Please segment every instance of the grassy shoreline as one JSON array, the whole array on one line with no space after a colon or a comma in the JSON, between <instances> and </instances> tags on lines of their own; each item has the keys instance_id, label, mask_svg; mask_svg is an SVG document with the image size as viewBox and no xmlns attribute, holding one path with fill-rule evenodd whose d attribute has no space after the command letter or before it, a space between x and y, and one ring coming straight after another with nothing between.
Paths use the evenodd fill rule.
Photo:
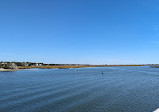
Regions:
<instances>
[{"instance_id":1,"label":"grassy shoreline","mask_svg":"<svg viewBox=\"0 0 159 112\"><path fill-rule=\"evenodd\" d=\"M18 69L29 69L34 68L47 69L58 69L56 68L60 69L64 69L73 68L78 68L91 67L113 67L126 66L146 66L144 65L81 65L79 66L19 66Z\"/></svg>"}]
</instances>

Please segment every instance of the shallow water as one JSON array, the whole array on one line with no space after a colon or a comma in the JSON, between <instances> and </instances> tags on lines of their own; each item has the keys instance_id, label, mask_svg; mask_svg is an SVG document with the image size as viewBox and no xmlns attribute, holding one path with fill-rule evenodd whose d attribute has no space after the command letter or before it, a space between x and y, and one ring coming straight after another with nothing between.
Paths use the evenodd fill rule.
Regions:
<instances>
[{"instance_id":1,"label":"shallow water","mask_svg":"<svg viewBox=\"0 0 159 112\"><path fill-rule=\"evenodd\" d=\"M75 69L41 69L25 70L14 72L0 72L0 112L151 112L159 107L159 69L155 68L149 68L147 65L142 67L101 67L83 68L79 68L74 72ZM105 74L102 74L102 70L104 70Z\"/></svg>"}]
</instances>

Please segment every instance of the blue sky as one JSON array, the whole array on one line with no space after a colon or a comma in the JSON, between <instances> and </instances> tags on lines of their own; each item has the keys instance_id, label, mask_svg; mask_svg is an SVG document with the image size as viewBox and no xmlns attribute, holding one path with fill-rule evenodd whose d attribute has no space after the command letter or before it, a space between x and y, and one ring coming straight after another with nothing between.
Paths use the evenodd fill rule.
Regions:
<instances>
[{"instance_id":1,"label":"blue sky","mask_svg":"<svg viewBox=\"0 0 159 112\"><path fill-rule=\"evenodd\" d=\"M159 63L159 1L157 0L0 0L0 41L1 45L0 50L0 61L26 61L50 63L69 63L92 64L136 64Z\"/></svg>"}]
</instances>

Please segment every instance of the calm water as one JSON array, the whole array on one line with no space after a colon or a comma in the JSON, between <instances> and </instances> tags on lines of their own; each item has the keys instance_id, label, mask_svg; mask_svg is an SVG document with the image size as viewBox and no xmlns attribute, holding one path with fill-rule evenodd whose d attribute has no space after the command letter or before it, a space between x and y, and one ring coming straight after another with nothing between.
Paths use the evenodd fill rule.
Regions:
<instances>
[{"instance_id":1,"label":"calm water","mask_svg":"<svg viewBox=\"0 0 159 112\"><path fill-rule=\"evenodd\" d=\"M25 70L14 72L0 72L0 112L151 112L159 107L159 69L155 68L150 68L146 66L144 67L115 67L93 68L82 68L76 69L77 73L73 73L75 69L46 69L48 70L40 69ZM105 74L103 76L101 71L104 70Z\"/></svg>"}]
</instances>

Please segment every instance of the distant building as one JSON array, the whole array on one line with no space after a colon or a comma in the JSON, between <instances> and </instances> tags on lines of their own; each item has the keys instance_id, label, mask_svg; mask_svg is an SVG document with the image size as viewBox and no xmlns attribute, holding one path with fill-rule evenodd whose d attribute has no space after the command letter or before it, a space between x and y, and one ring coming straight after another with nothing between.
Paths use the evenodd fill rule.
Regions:
<instances>
[{"instance_id":1,"label":"distant building","mask_svg":"<svg viewBox=\"0 0 159 112\"><path fill-rule=\"evenodd\" d=\"M18 68L16 64L15 63L11 63L7 62L9 63L5 62L4 63L0 63L0 68L7 69L12 69L17 70Z\"/></svg>"},{"instance_id":2,"label":"distant building","mask_svg":"<svg viewBox=\"0 0 159 112\"><path fill-rule=\"evenodd\" d=\"M29 63L25 62L24 63L23 61L22 66L29 66Z\"/></svg>"}]
</instances>

